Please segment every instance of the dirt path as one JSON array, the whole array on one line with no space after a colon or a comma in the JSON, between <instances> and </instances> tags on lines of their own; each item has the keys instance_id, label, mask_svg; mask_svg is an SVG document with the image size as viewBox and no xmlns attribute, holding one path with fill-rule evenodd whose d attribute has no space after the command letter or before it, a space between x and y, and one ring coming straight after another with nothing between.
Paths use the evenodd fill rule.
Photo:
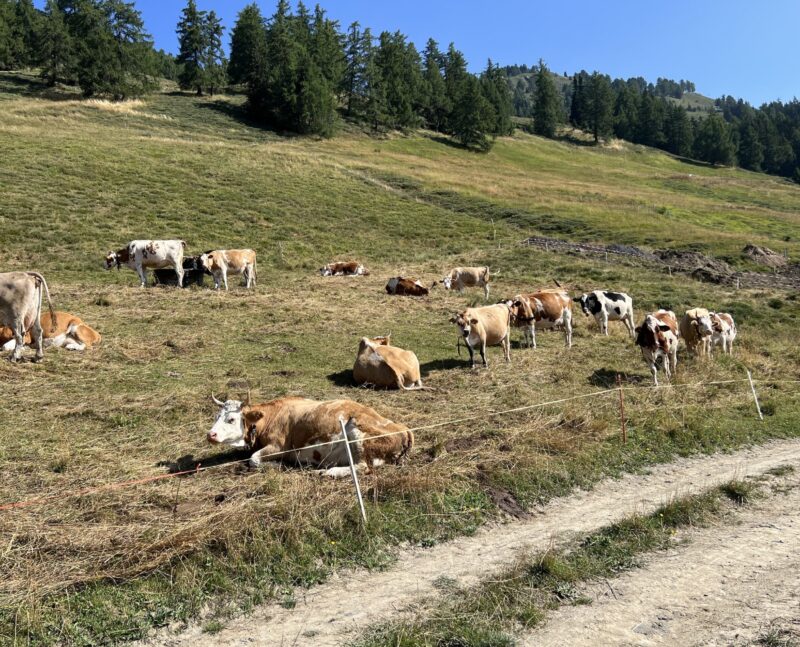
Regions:
<instances>
[{"instance_id":1,"label":"dirt path","mask_svg":"<svg viewBox=\"0 0 800 647\"><path fill-rule=\"evenodd\" d=\"M667 553L651 556L644 567L594 587L586 593L595 600L591 606L565 607L551 615L542 629L526 636L523 645L541 647L616 645L720 645L748 645L764 634L773 620L780 619L797 630L800 619L800 488L800 475L794 474L790 483L795 487L787 494L775 494L739 515L735 525L724 524L712 529L697 529L688 534L692 541Z\"/></svg>"},{"instance_id":2,"label":"dirt path","mask_svg":"<svg viewBox=\"0 0 800 647\"><path fill-rule=\"evenodd\" d=\"M493 525L482 529L472 537L460 539L428 549L416 549L405 552L390 570L383 572L343 572L325 584L299 594L297 605L292 611L273 605L263 607L250 616L232 621L227 628L212 636L203 634L200 626L193 626L179 635L160 633L143 644L176 646L201 644L227 646L252 645L342 645L371 623L390 618L393 611L406 607L421 597L436 594L434 582L443 575L466 587L506 567L523 548L541 549L576 534L589 533L635 512L650 512L672 496L689 494L728 480L762 472L779 465L800 463L800 441L779 441L761 447L744 450L731 454L680 460L668 465L655 466L649 474L604 481L588 492L581 492L549 503L529 521Z\"/></svg>"}]
</instances>

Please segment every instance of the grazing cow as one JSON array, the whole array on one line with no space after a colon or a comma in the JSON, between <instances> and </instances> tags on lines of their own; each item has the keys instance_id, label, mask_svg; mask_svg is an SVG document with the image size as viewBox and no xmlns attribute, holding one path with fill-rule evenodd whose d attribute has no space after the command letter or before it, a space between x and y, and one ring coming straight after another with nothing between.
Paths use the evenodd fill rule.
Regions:
<instances>
[{"instance_id":1,"label":"grazing cow","mask_svg":"<svg viewBox=\"0 0 800 647\"><path fill-rule=\"evenodd\" d=\"M420 281L412 279L399 277L390 278L385 287L387 294L394 295L425 296L429 294L429 289L425 288Z\"/></svg>"},{"instance_id":2,"label":"grazing cow","mask_svg":"<svg viewBox=\"0 0 800 647\"><path fill-rule=\"evenodd\" d=\"M201 267L213 275L215 284L215 289L219 289L221 284L228 290L227 274L231 272L239 274L245 278L246 288L255 287L256 281L256 253L251 249L240 249L236 250L215 250L201 255L200 260Z\"/></svg>"},{"instance_id":3,"label":"grazing cow","mask_svg":"<svg viewBox=\"0 0 800 647\"><path fill-rule=\"evenodd\" d=\"M710 354L714 345L722 345L723 353L732 354L732 345L737 335L737 329L733 317L727 313L710 313L713 332L709 349Z\"/></svg>"},{"instance_id":4,"label":"grazing cow","mask_svg":"<svg viewBox=\"0 0 800 647\"><path fill-rule=\"evenodd\" d=\"M139 276L142 289L147 285L147 269L159 269L172 266L178 276L178 285L183 285L183 256L186 243L181 240L133 240L126 247L115 252L111 251L105 257L105 269L109 270L116 265L118 269L123 265L136 270Z\"/></svg>"},{"instance_id":5,"label":"grazing cow","mask_svg":"<svg viewBox=\"0 0 800 647\"><path fill-rule=\"evenodd\" d=\"M358 385L369 384L384 388L395 388L407 390L418 390L424 388L421 381L419 360L414 352L391 346L388 336L373 339L361 338L353 370L353 378Z\"/></svg>"},{"instance_id":6,"label":"grazing cow","mask_svg":"<svg viewBox=\"0 0 800 647\"><path fill-rule=\"evenodd\" d=\"M485 300L489 298L489 284L490 278L488 265L481 267L461 267L455 268L446 276L440 281L446 290L456 289L460 294L467 287L483 287L485 296ZM437 283L436 280L431 287L435 287Z\"/></svg>"},{"instance_id":7,"label":"grazing cow","mask_svg":"<svg viewBox=\"0 0 800 647\"><path fill-rule=\"evenodd\" d=\"M42 274L34 272L10 272L0 274L0 326L8 326L12 331L15 344L9 358L13 362L17 362L21 359L25 336L30 330L30 337L36 348L35 362L43 360L43 331L41 325L41 309L43 292L47 297L50 314L55 317L47 284Z\"/></svg>"},{"instance_id":8,"label":"grazing cow","mask_svg":"<svg viewBox=\"0 0 800 647\"><path fill-rule=\"evenodd\" d=\"M184 272L183 277L183 281L180 287L188 287L193 284L200 286L204 286L204 277L211 274L201 266L200 261L201 256L197 256L185 257L182 264ZM178 286L178 276L174 269L154 269L154 282L157 285L172 286Z\"/></svg>"},{"instance_id":9,"label":"grazing cow","mask_svg":"<svg viewBox=\"0 0 800 647\"><path fill-rule=\"evenodd\" d=\"M250 460L251 466L257 467L265 463L277 467L283 462L322 468L328 476L344 476L349 474L349 464L340 420L345 423L346 435L356 468L380 466L385 463L399 464L413 447L413 434L408 428L383 417L370 408L350 400L316 401L299 397L284 397L262 404L249 404L234 400L222 402L212 396L213 402L221 408L213 426L207 435L209 442L254 450Z\"/></svg>"},{"instance_id":10,"label":"grazing cow","mask_svg":"<svg viewBox=\"0 0 800 647\"><path fill-rule=\"evenodd\" d=\"M367 276L371 273L366 269L364 265L355 261L349 261L345 262L332 262L322 267L319 271L322 276Z\"/></svg>"},{"instance_id":11,"label":"grazing cow","mask_svg":"<svg viewBox=\"0 0 800 647\"><path fill-rule=\"evenodd\" d=\"M455 324L463 337L469 352L471 368L475 368L474 353L474 347L478 348L485 368L489 366L486 357L486 346L502 345L506 362L510 362L510 324L511 308L505 303L495 305L473 308L468 308L452 317L450 322Z\"/></svg>"},{"instance_id":12,"label":"grazing cow","mask_svg":"<svg viewBox=\"0 0 800 647\"><path fill-rule=\"evenodd\" d=\"M579 303L583 312L587 316L593 315L599 327L602 334L608 336L608 321L623 321L630 335L634 337L634 319L632 301L631 297L625 293L596 290L574 298L575 302Z\"/></svg>"},{"instance_id":13,"label":"grazing cow","mask_svg":"<svg viewBox=\"0 0 800 647\"><path fill-rule=\"evenodd\" d=\"M77 316L60 311L41 313L40 322L43 333L43 343L44 347L52 346L65 348L69 350L82 351L100 343L101 337L99 333L87 325ZM0 332L0 346L5 350L14 350L17 344L13 331L7 327L1 327ZM24 345L31 345L32 337L29 331L24 336L23 341Z\"/></svg>"},{"instance_id":14,"label":"grazing cow","mask_svg":"<svg viewBox=\"0 0 800 647\"><path fill-rule=\"evenodd\" d=\"M657 363L659 359L663 359L664 372L668 380L675 371L677 363L678 335L678 322L674 312L663 309L651 314L647 314L642 325L634 329L637 335L635 342L641 349L644 358L650 368L654 381L654 385L658 387L657 372Z\"/></svg>"},{"instance_id":15,"label":"grazing cow","mask_svg":"<svg viewBox=\"0 0 800 647\"><path fill-rule=\"evenodd\" d=\"M713 334L713 329L710 312L703 308L694 308L686 311L680 322L680 335L684 340L688 350L694 354L702 356L710 354L711 338Z\"/></svg>"},{"instance_id":16,"label":"grazing cow","mask_svg":"<svg viewBox=\"0 0 800 647\"><path fill-rule=\"evenodd\" d=\"M534 293L523 295L518 295L509 301L505 302L511 309L512 321L516 327L523 328L523 343L536 349L536 329L552 329L558 327L563 327L566 347L571 349L572 337L572 315L571 300L567 292L561 289L544 289Z\"/></svg>"}]
</instances>

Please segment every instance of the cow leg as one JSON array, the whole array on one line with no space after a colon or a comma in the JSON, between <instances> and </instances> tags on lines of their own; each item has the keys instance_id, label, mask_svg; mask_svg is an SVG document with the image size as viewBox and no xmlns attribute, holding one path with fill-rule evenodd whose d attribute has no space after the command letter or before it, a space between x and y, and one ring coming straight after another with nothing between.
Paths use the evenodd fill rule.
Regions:
<instances>
[{"instance_id":1,"label":"cow leg","mask_svg":"<svg viewBox=\"0 0 800 647\"><path fill-rule=\"evenodd\" d=\"M14 337L15 345L9 358L13 362L17 362L21 359L24 341L23 321L21 319L16 322L13 329L14 331Z\"/></svg>"},{"instance_id":2,"label":"cow leg","mask_svg":"<svg viewBox=\"0 0 800 647\"><path fill-rule=\"evenodd\" d=\"M324 476L332 478L342 478L350 476L350 466L339 466L317 471L320 476ZM355 465L355 471L360 471L365 467L365 463L359 463Z\"/></svg>"},{"instance_id":3,"label":"cow leg","mask_svg":"<svg viewBox=\"0 0 800 647\"><path fill-rule=\"evenodd\" d=\"M625 316L624 322L626 326L631 337L635 339L635 328L633 319L633 315L632 311Z\"/></svg>"},{"instance_id":4,"label":"cow leg","mask_svg":"<svg viewBox=\"0 0 800 647\"><path fill-rule=\"evenodd\" d=\"M604 309L600 314L598 322L600 327L601 334L607 336L609 335L608 330L608 316Z\"/></svg>"},{"instance_id":5,"label":"cow leg","mask_svg":"<svg viewBox=\"0 0 800 647\"><path fill-rule=\"evenodd\" d=\"M36 347L36 353L33 361L38 362L42 360L44 355L43 350L43 332L39 316L37 316L31 328L31 345Z\"/></svg>"},{"instance_id":6,"label":"cow leg","mask_svg":"<svg viewBox=\"0 0 800 647\"><path fill-rule=\"evenodd\" d=\"M175 269L178 279L178 287L184 287L184 270L182 265L182 261L175 265Z\"/></svg>"},{"instance_id":7,"label":"cow leg","mask_svg":"<svg viewBox=\"0 0 800 647\"><path fill-rule=\"evenodd\" d=\"M650 367L651 373L653 377L654 382L654 386L658 387L659 386L657 378L657 366L655 360L651 362Z\"/></svg>"},{"instance_id":8,"label":"cow leg","mask_svg":"<svg viewBox=\"0 0 800 647\"><path fill-rule=\"evenodd\" d=\"M529 329L531 342L531 346L534 350L535 349L537 348L536 339L536 334L535 323L533 323L530 327Z\"/></svg>"},{"instance_id":9,"label":"cow leg","mask_svg":"<svg viewBox=\"0 0 800 647\"><path fill-rule=\"evenodd\" d=\"M571 311L568 307L563 315L564 326L566 347L571 349L572 341L572 328L571 319L572 315Z\"/></svg>"},{"instance_id":10,"label":"cow leg","mask_svg":"<svg viewBox=\"0 0 800 647\"><path fill-rule=\"evenodd\" d=\"M471 368L475 368L474 355L474 351L468 341L465 344L467 348L469 353L470 359Z\"/></svg>"},{"instance_id":11,"label":"cow leg","mask_svg":"<svg viewBox=\"0 0 800 647\"><path fill-rule=\"evenodd\" d=\"M487 282L484 286L485 300L487 300L488 302L489 296L490 287L488 283Z\"/></svg>"},{"instance_id":12,"label":"cow leg","mask_svg":"<svg viewBox=\"0 0 800 647\"><path fill-rule=\"evenodd\" d=\"M226 268L223 268L221 272L222 282L223 280L224 286L226 291L228 291L228 287L227 272Z\"/></svg>"},{"instance_id":13,"label":"cow leg","mask_svg":"<svg viewBox=\"0 0 800 647\"><path fill-rule=\"evenodd\" d=\"M508 331L503 341L503 346L505 357L506 362L510 362L510 334Z\"/></svg>"},{"instance_id":14,"label":"cow leg","mask_svg":"<svg viewBox=\"0 0 800 647\"><path fill-rule=\"evenodd\" d=\"M146 271L141 265L137 265L136 269L140 279L141 289L146 287L147 278Z\"/></svg>"},{"instance_id":15,"label":"cow leg","mask_svg":"<svg viewBox=\"0 0 800 647\"><path fill-rule=\"evenodd\" d=\"M488 369L488 363L486 357L486 344L485 340L482 340L481 343L480 350L480 354L483 362L483 366Z\"/></svg>"},{"instance_id":16,"label":"cow leg","mask_svg":"<svg viewBox=\"0 0 800 647\"><path fill-rule=\"evenodd\" d=\"M257 468L264 466L274 468L279 468L281 465L280 456L273 456L274 454L278 454L282 450L276 445L268 445L263 448L253 453L249 461L250 467Z\"/></svg>"}]
</instances>

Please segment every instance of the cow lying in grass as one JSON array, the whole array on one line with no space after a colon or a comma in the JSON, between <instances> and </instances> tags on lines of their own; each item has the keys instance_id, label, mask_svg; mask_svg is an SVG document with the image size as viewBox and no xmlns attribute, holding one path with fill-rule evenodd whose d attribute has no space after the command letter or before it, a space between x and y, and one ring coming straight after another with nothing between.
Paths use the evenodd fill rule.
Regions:
<instances>
[{"instance_id":1,"label":"cow lying in grass","mask_svg":"<svg viewBox=\"0 0 800 647\"><path fill-rule=\"evenodd\" d=\"M332 262L322 267L319 271L322 276L368 276L370 273L364 265L355 261L347 261L345 262Z\"/></svg>"},{"instance_id":2,"label":"cow lying in grass","mask_svg":"<svg viewBox=\"0 0 800 647\"><path fill-rule=\"evenodd\" d=\"M337 477L349 475L349 463L340 421L344 421L352 455L357 468L370 468L388 463L399 464L413 447L414 436L407 427L382 417L372 409L350 400L316 401L299 397L285 397L261 404L249 404L234 400L220 401L212 396L212 401L221 408L212 429L206 434L209 442L254 450L249 463L254 467L265 465L276 467L283 463L320 468L325 475Z\"/></svg>"},{"instance_id":3,"label":"cow lying in grass","mask_svg":"<svg viewBox=\"0 0 800 647\"><path fill-rule=\"evenodd\" d=\"M77 316L60 311L42 313L40 320L44 347L62 347L69 350L82 351L100 343L101 337L99 333L87 325ZM13 331L7 327L2 327L0 331L0 345L5 350L14 350L17 343ZM23 341L24 345L30 345L32 341L32 336L29 330L24 336Z\"/></svg>"},{"instance_id":4,"label":"cow lying in grass","mask_svg":"<svg viewBox=\"0 0 800 647\"><path fill-rule=\"evenodd\" d=\"M429 290L423 286L419 280L401 277L392 277L387 283L385 287L387 294L392 295L425 296L429 295Z\"/></svg>"},{"instance_id":5,"label":"cow lying in grass","mask_svg":"<svg viewBox=\"0 0 800 647\"><path fill-rule=\"evenodd\" d=\"M383 388L394 388L406 390L416 390L423 389L420 372L420 365L417 356L411 351L391 346L387 337L376 338L371 340L365 337L360 340L357 356L353 370L353 376L357 385L368 384Z\"/></svg>"}]
</instances>

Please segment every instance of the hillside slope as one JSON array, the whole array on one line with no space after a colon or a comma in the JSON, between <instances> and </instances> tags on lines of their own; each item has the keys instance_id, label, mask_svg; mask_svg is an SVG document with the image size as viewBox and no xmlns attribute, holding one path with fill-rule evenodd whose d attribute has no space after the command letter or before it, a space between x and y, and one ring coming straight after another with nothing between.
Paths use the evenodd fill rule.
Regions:
<instances>
[{"instance_id":1,"label":"hillside slope","mask_svg":"<svg viewBox=\"0 0 800 647\"><path fill-rule=\"evenodd\" d=\"M209 628L267 598L291 605L300 591L345 566L381 567L406 543L429 545L465 533L500 515L499 501L525 509L598 479L698 451L708 452L799 432L800 398L787 379L800 379L800 353L795 342L800 306L795 295L773 290L735 291L636 266L520 247L519 241L540 231L570 239L695 248L740 262L746 242L800 254L800 187L762 175L690 165L651 150L619 144L596 149L522 135L500 140L488 156L468 152L426 132L376 139L354 131L326 141L280 136L247 123L239 97L201 98L167 93L124 104L78 100L70 92L44 90L30 77L0 73L0 270L37 269L45 273L57 308L77 313L104 335L100 348L83 354L49 350L42 365L0 363L5 396L0 404L0 503L48 498L28 507L0 511L0 535L7 538L0 561L0 643L96 645L136 638L152 628L209 613ZM574 291L608 287L633 294L637 315L657 307L686 308L702 304L735 314L740 332L734 356L701 363L681 354L675 390L651 391L647 367L620 328L601 339L576 311L575 346L567 352L560 334L541 334L537 351L514 348L507 366L496 349L489 349L490 370L470 371L457 353L450 315L483 296L435 291L420 300L387 297L385 280L400 273L430 283L454 265L486 263L496 272L491 302L558 281ZM216 414L210 393L263 400L289 394L318 398L352 398L412 427L477 415L474 420L420 431L408 465L363 475L369 518L366 534L360 527L350 482L328 482L301 470L253 472L229 461L247 457L207 446L205 436ZM189 251L247 246L258 251L259 284L257 290L140 289L133 271L102 271L104 253L138 237L183 238ZM409 394L356 389L349 378L359 337L391 332L395 343L418 353L428 391ZM363 279L323 279L314 270L327 261L352 257L365 262L373 274ZM755 423L751 395L743 382L697 388L703 381L742 380L745 365L755 372L767 417ZM193 469L200 463L209 471L81 496L83 489ZM619 374L627 386L628 445L619 445L618 393L606 393ZM606 394L495 418L485 413L597 392Z\"/></svg>"}]
</instances>

